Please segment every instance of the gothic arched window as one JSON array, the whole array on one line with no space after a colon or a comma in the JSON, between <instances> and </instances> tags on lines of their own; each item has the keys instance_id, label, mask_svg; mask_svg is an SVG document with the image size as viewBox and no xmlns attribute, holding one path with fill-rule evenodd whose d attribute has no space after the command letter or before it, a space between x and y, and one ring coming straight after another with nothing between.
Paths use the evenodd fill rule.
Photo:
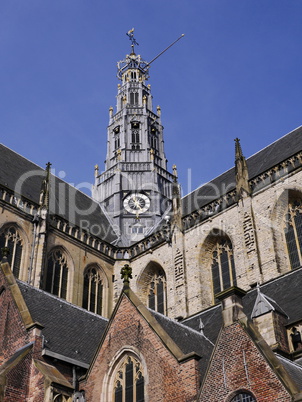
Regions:
<instances>
[{"instance_id":1,"label":"gothic arched window","mask_svg":"<svg viewBox=\"0 0 302 402\"><path fill-rule=\"evenodd\" d=\"M166 283L165 276L163 272L164 271L157 271L153 276L149 284L148 295L148 306L149 308L158 312L162 314L166 314Z\"/></svg>"},{"instance_id":2,"label":"gothic arched window","mask_svg":"<svg viewBox=\"0 0 302 402\"><path fill-rule=\"evenodd\" d=\"M158 146L157 133L157 131L155 127L151 127L150 134L149 138L150 146L152 149L157 150Z\"/></svg>"},{"instance_id":3,"label":"gothic arched window","mask_svg":"<svg viewBox=\"0 0 302 402\"><path fill-rule=\"evenodd\" d=\"M51 293L62 298L66 299L67 293L67 286L68 272L67 259L65 254L59 249L54 249L49 255L47 265L46 285L45 288L46 291Z\"/></svg>"},{"instance_id":4,"label":"gothic arched window","mask_svg":"<svg viewBox=\"0 0 302 402\"><path fill-rule=\"evenodd\" d=\"M289 204L285 218L285 235L288 253L291 266L292 269L300 267L302 264L302 206L300 201L297 200Z\"/></svg>"},{"instance_id":5,"label":"gothic arched window","mask_svg":"<svg viewBox=\"0 0 302 402\"><path fill-rule=\"evenodd\" d=\"M131 139L132 149L139 149L140 141L140 126L138 122L132 122L131 125Z\"/></svg>"},{"instance_id":6,"label":"gothic arched window","mask_svg":"<svg viewBox=\"0 0 302 402\"><path fill-rule=\"evenodd\" d=\"M114 383L113 398L114 402L144 402L144 379L143 372L140 361L133 356L127 355L123 360L119 367L117 371L114 379Z\"/></svg>"},{"instance_id":7,"label":"gothic arched window","mask_svg":"<svg viewBox=\"0 0 302 402\"><path fill-rule=\"evenodd\" d=\"M83 308L84 308L90 311L102 315L103 287L103 283L101 279L100 271L97 267L93 266L89 267L85 270L84 276L83 299Z\"/></svg>"},{"instance_id":8,"label":"gothic arched window","mask_svg":"<svg viewBox=\"0 0 302 402\"><path fill-rule=\"evenodd\" d=\"M3 247L7 247L9 250L8 261L10 265L12 271L15 277L19 278L21 263L23 245L22 243L22 239L17 229L13 226L9 226L2 231L0 235L0 251Z\"/></svg>"},{"instance_id":9,"label":"gothic arched window","mask_svg":"<svg viewBox=\"0 0 302 402\"><path fill-rule=\"evenodd\" d=\"M237 393L230 401L231 402L256 402L256 400L252 394L245 392L239 392L241 393Z\"/></svg>"},{"instance_id":10,"label":"gothic arched window","mask_svg":"<svg viewBox=\"0 0 302 402\"><path fill-rule=\"evenodd\" d=\"M236 275L231 241L227 240L222 240L216 244L212 252L212 266L211 264L213 287L214 295L232 286L236 285Z\"/></svg>"}]
</instances>

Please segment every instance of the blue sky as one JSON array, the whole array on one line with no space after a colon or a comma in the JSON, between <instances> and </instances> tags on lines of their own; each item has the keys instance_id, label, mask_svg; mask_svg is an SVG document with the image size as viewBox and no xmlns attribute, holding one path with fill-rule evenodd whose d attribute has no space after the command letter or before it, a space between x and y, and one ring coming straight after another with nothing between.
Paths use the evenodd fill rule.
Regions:
<instances>
[{"instance_id":1,"label":"blue sky","mask_svg":"<svg viewBox=\"0 0 302 402\"><path fill-rule=\"evenodd\" d=\"M167 155L170 170L173 163L177 164L180 181L185 194L231 167L234 162L234 138L239 137L246 158L302 124L302 68L302 1L298 0L139 0L115 1L89 0L1 0L0 5L0 100L1 142L42 167L50 160L57 175L65 176L65 180L84 189L86 183L93 182L94 165L98 163L102 171L104 166L109 106L114 106L117 89L116 62L129 53L130 43L125 33L134 26L139 47L136 51L149 61L184 32L185 37L151 65L150 82L155 107L161 105Z\"/></svg>"}]
</instances>

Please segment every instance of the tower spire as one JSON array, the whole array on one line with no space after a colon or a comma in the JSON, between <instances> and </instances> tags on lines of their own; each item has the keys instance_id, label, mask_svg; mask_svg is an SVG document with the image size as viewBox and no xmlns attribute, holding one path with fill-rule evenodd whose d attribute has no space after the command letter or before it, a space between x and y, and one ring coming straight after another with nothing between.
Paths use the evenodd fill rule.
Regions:
<instances>
[{"instance_id":1,"label":"tower spire","mask_svg":"<svg viewBox=\"0 0 302 402\"><path fill-rule=\"evenodd\" d=\"M142 239L159 228L162 221L170 212L172 208L172 189L174 177L167 169L167 162L164 151L163 128L160 115L160 108L153 112L151 87L145 83L149 77L149 64L138 55L134 53L134 46L138 44L134 37L134 31L132 28L127 34L131 42L132 53L117 63L118 70L117 77L122 82L118 85L116 110L110 109L109 114L109 123L107 131L107 153L105 163L105 172L101 174L95 170L95 184L93 188L93 196L102 206L114 223L120 238L120 243L127 246Z\"/></svg>"}]
</instances>

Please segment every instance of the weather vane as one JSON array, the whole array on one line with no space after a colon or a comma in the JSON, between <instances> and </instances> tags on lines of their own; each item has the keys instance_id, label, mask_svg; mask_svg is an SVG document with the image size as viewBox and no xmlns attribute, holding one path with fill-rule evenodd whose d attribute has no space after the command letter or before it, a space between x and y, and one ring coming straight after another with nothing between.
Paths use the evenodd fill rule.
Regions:
<instances>
[{"instance_id":1,"label":"weather vane","mask_svg":"<svg viewBox=\"0 0 302 402\"><path fill-rule=\"evenodd\" d=\"M139 45L135 38L134 37L134 28L133 28L126 33L126 34L129 38L131 42L131 46L133 50L134 53L134 46L137 45L137 46Z\"/></svg>"}]
</instances>

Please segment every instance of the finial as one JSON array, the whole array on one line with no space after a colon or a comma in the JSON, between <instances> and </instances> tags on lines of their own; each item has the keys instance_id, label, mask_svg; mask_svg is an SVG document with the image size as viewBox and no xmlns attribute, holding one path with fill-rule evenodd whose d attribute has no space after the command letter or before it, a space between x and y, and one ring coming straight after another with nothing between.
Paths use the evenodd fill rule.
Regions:
<instances>
[{"instance_id":1,"label":"finial","mask_svg":"<svg viewBox=\"0 0 302 402\"><path fill-rule=\"evenodd\" d=\"M42 182L40 194L40 198L39 202L40 206L44 206L48 208L49 204L49 186L50 172L51 164L49 161L46 165L46 170L45 168L46 174L44 179Z\"/></svg>"},{"instance_id":2,"label":"finial","mask_svg":"<svg viewBox=\"0 0 302 402\"><path fill-rule=\"evenodd\" d=\"M199 329L201 334L203 335L204 333L203 329L204 331L204 325L201 318L199 320Z\"/></svg>"},{"instance_id":3,"label":"finial","mask_svg":"<svg viewBox=\"0 0 302 402\"><path fill-rule=\"evenodd\" d=\"M118 161L122 160L121 159L121 155L122 153L121 149L118 149L116 152L116 156Z\"/></svg>"},{"instance_id":4,"label":"finial","mask_svg":"<svg viewBox=\"0 0 302 402\"><path fill-rule=\"evenodd\" d=\"M1 248L2 257L2 261L5 260L7 260L7 258L10 253L10 251L8 247L5 247Z\"/></svg>"},{"instance_id":5,"label":"finial","mask_svg":"<svg viewBox=\"0 0 302 402\"><path fill-rule=\"evenodd\" d=\"M95 172L95 176L96 178L99 174L99 167L97 163L94 168Z\"/></svg>"},{"instance_id":6,"label":"finial","mask_svg":"<svg viewBox=\"0 0 302 402\"><path fill-rule=\"evenodd\" d=\"M132 279L132 268L128 265L130 264L125 264L121 269L120 274L121 272L121 279L123 279L124 288L128 288L129 287L130 279Z\"/></svg>"},{"instance_id":7,"label":"finial","mask_svg":"<svg viewBox=\"0 0 302 402\"><path fill-rule=\"evenodd\" d=\"M173 175L174 175L176 179L178 178L177 167L175 164L172 166L173 171Z\"/></svg>"},{"instance_id":8,"label":"finial","mask_svg":"<svg viewBox=\"0 0 302 402\"><path fill-rule=\"evenodd\" d=\"M157 106L157 113L160 118L161 115L161 107L159 106Z\"/></svg>"},{"instance_id":9,"label":"finial","mask_svg":"<svg viewBox=\"0 0 302 402\"><path fill-rule=\"evenodd\" d=\"M237 159L241 157L243 157L242 151L240 143L240 139L238 138L236 138L234 139L235 143L235 158Z\"/></svg>"},{"instance_id":10,"label":"finial","mask_svg":"<svg viewBox=\"0 0 302 402\"><path fill-rule=\"evenodd\" d=\"M129 38L131 42L132 53L134 54L135 53L134 50L134 46L137 45L137 46L139 45L135 38L134 37L134 28L130 29L132 30L129 30L126 34Z\"/></svg>"},{"instance_id":11,"label":"finial","mask_svg":"<svg viewBox=\"0 0 302 402\"><path fill-rule=\"evenodd\" d=\"M113 108L114 107L110 106L109 111L109 117L112 118L113 114Z\"/></svg>"},{"instance_id":12,"label":"finial","mask_svg":"<svg viewBox=\"0 0 302 402\"><path fill-rule=\"evenodd\" d=\"M249 183L248 170L246 160L244 156L243 155L241 147L239 138L235 138L235 165L236 187L237 195L238 199L239 199L248 195L250 195L251 191Z\"/></svg>"},{"instance_id":13,"label":"finial","mask_svg":"<svg viewBox=\"0 0 302 402\"><path fill-rule=\"evenodd\" d=\"M150 157L153 162L154 159L154 153L155 153L154 149L150 149Z\"/></svg>"}]
</instances>

